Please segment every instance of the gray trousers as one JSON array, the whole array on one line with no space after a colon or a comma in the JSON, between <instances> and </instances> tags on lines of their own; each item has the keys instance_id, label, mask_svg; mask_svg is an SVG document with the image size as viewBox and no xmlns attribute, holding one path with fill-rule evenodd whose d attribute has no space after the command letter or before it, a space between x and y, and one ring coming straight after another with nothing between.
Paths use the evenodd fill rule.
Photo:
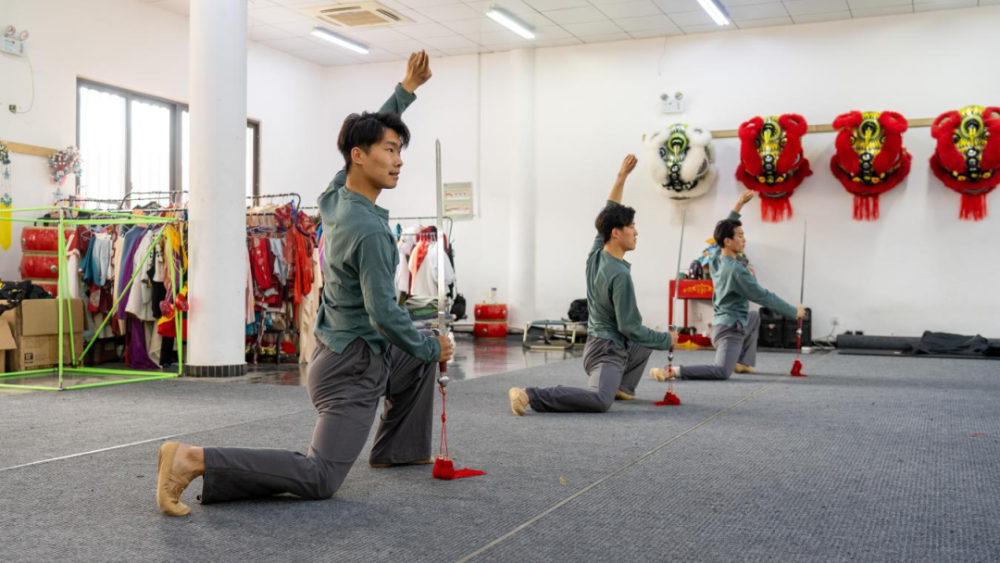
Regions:
<instances>
[{"instance_id":1,"label":"gray trousers","mask_svg":"<svg viewBox=\"0 0 1000 563\"><path fill-rule=\"evenodd\" d=\"M589 378L589 388L581 388L561 386L545 388L531 387L525 388L531 408L538 412L606 412L612 404L618 389L634 396L636 387L642 378L645 367L652 350L633 343L626 346L592 336L587 339L584 354L584 366Z\"/></svg>"},{"instance_id":2,"label":"gray trousers","mask_svg":"<svg viewBox=\"0 0 1000 563\"><path fill-rule=\"evenodd\" d=\"M729 378L737 363L750 367L755 366L760 322L760 317L758 311L749 311L748 326L744 327L738 321L734 326L722 325L713 325L711 341L716 348L715 365L705 365L681 366L681 379L712 380L724 380Z\"/></svg>"},{"instance_id":3,"label":"gray trousers","mask_svg":"<svg viewBox=\"0 0 1000 563\"><path fill-rule=\"evenodd\" d=\"M424 362L395 347L380 355L374 353L363 339L357 338L340 355L319 344L312 357L308 371L308 393L318 413L318 417L308 454L279 449L223 448L205 447L204 485L201 500L203 504L264 497L286 493L313 500L328 499L338 490L365 444L375 416L379 399L385 397L384 408L370 457L372 463L403 463L431 458L434 400L435 362Z\"/></svg>"}]
</instances>

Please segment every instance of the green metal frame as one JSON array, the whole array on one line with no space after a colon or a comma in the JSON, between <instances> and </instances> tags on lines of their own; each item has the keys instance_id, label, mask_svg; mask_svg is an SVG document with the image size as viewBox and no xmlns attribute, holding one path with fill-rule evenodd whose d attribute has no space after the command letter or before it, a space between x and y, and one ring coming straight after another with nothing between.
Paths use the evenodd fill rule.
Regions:
<instances>
[{"instance_id":1,"label":"green metal frame","mask_svg":"<svg viewBox=\"0 0 1000 563\"><path fill-rule=\"evenodd\" d=\"M36 207L7 210L13 214L20 212L58 212L58 219L46 219L0 218L0 221L57 224L58 258L58 336L60 340L58 365L50 368L0 374L0 388L45 391L57 391L93 388L182 377L184 364L181 314L175 314L174 320L176 333L182 338L178 348L177 373L168 373L113 369L101 369L82 367L83 359L113 315L108 314L92 338L77 357L75 343L69 284L68 262L64 231L67 226L160 224L165 225L179 225L182 221L176 218L137 215L126 213L59 207ZM150 248L143 257L124 289L114 301L111 311L116 311L122 298L135 281L166 230L162 228L156 235ZM84 375L101 377L122 376L126 379L74 385L64 385L64 375ZM7 380L38 378L58 375L58 386L3 383ZM169 276L177 282L173 286L176 293L180 285L180 277L175 270L173 244L167 244ZM65 331L64 314L69 316L69 339L70 365L66 366L64 354ZM67 213L110 216L116 218L99 220L67 218ZM180 250L183 256L184 243L182 230L178 228Z\"/></svg>"}]
</instances>

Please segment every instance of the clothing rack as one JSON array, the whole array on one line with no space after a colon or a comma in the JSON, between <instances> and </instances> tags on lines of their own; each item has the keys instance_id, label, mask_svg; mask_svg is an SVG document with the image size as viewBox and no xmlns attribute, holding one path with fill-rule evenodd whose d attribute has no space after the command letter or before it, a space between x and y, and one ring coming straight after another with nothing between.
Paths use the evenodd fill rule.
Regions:
<instances>
[{"instance_id":1,"label":"clothing rack","mask_svg":"<svg viewBox=\"0 0 1000 563\"><path fill-rule=\"evenodd\" d=\"M422 221L435 222L432 224L427 225L429 226L437 226L438 216L414 216L410 217L390 217L388 221L390 222L409 221ZM442 217L442 221L447 224L447 230L446 234L450 240L452 238L453 218L445 216Z\"/></svg>"},{"instance_id":2,"label":"clothing rack","mask_svg":"<svg viewBox=\"0 0 1000 563\"><path fill-rule=\"evenodd\" d=\"M253 200L253 205L256 206L260 204L260 199L276 199L294 197L296 201L294 208L297 212L301 207L302 198L300 194L292 192L287 193L254 195L252 196L246 196L246 199Z\"/></svg>"},{"instance_id":3,"label":"clothing rack","mask_svg":"<svg viewBox=\"0 0 1000 563\"><path fill-rule=\"evenodd\" d=\"M148 201L152 200L156 201L164 199L174 202L176 196L181 196L190 192L186 191L149 191L147 192L132 192L124 196L120 201L119 209L125 209L125 202L134 201Z\"/></svg>"}]
</instances>

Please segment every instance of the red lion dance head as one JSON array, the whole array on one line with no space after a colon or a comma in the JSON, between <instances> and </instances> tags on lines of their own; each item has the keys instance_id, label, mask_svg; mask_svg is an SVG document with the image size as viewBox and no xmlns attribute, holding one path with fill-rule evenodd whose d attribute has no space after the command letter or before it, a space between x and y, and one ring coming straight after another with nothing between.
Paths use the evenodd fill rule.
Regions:
<instances>
[{"instance_id":1,"label":"red lion dance head","mask_svg":"<svg viewBox=\"0 0 1000 563\"><path fill-rule=\"evenodd\" d=\"M909 173L912 157L902 145L902 135L909 126L904 116L894 112L862 112L854 111L839 116L833 123L833 127L840 130L836 142L836 152L831 160L831 168L834 175L854 197L854 220L872 221L879 218L879 196L901 183Z\"/></svg>"},{"instance_id":2,"label":"red lion dance head","mask_svg":"<svg viewBox=\"0 0 1000 563\"><path fill-rule=\"evenodd\" d=\"M808 126L804 118L794 114L786 114L779 117L771 116L766 118L756 117L744 123L738 131L741 142L741 162L735 175L749 189L757 192L761 197L762 219L766 222L779 222L793 215L789 198L804 179L812 174L808 160L804 158L801 142L802 136L806 134Z\"/></svg>"},{"instance_id":3,"label":"red lion dance head","mask_svg":"<svg viewBox=\"0 0 1000 563\"><path fill-rule=\"evenodd\" d=\"M937 118L932 127L932 135L937 141L936 150L930 161L932 171L946 186L962 195L960 218L964 220L982 220L987 215L987 203L986 196L1000 184L1000 107L968 106L958 111L946 112Z\"/></svg>"}]
</instances>

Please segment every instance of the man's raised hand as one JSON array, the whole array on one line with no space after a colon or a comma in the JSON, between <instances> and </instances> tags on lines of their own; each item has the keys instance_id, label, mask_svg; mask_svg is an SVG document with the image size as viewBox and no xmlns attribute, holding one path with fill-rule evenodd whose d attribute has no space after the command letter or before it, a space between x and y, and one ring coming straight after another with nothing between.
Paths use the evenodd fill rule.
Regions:
<instances>
[{"instance_id":1,"label":"man's raised hand","mask_svg":"<svg viewBox=\"0 0 1000 563\"><path fill-rule=\"evenodd\" d=\"M406 75L402 83L403 88L412 94L419 87L428 81L432 75L429 63L429 57L424 50L411 54L408 61Z\"/></svg>"},{"instance_id":2,"label":"man's raised hand","mask_svg":"<svg viewBox=\"0 0 1000 563\"><path fill-rule=\"evenodd\" d=\"M622 164L619 174L619 178L624 178L628 176L635 168L637 164L637 159L635 155L629 154L625 158Z\"/></svg>"}]
</instances>

